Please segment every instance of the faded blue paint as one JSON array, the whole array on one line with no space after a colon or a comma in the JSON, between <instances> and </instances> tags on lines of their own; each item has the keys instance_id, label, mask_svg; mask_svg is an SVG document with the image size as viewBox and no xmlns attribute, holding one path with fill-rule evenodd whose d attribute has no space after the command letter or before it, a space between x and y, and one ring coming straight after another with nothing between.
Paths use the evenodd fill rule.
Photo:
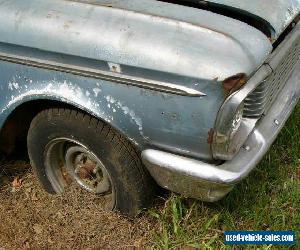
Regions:
<instances>
[{"instance_id":1,"label":"faded blue paint","mask_svg":"<svg viewBox=\"0 0 300 250\"><path fill-rule=\"evenodd\" d=\"M111 1L103 0L79 2L55 0L33 0L29 1L17 0L0 0L0 42L35 48L42 50L98 60L108 61L128 66L171 73L184 76L210 80L217 78L223 80L233 75L240 73L250 74L262 64L272 49L270 42L261 32L246 24L233 19L206 11L152 0L119 0Z\"/></svg>"},{"instance_id":2,"label":"faded blue paint","mask_svg":"<svg viewBox=\"0 0 300 250\"><path fill-rule=\"evenodd\" d=\"M276 39L294 19L299 14L300 10L300 0L254 0L248 1L242 0L236 1L238 0L210 0L207 2L212 2L246 11L252 14L260 17L267 21L275 30L274 39Z\"/></svg>"},{"instance_id":3,"label":"faded blue paint","mask_svg":"<svg viewBox=\"0 0 300 250\"><path fill-rule=\"evenodd\" d=\"M210 158L210 150L207 142L207 133L214 123L216 114L221 104L223 94L217 83L206 82L205 90L210 98L200 97L195 98L161 93L155 91L145 90L133 86L129 87L125 85L58 72L4 62L0 62L0 73L1 77L0 88L1 92L0 105L0 127L15 108L23 103L33 100L42 99L55 100L65 102L80 108L106 121L134 142L141 149L145 149L151 145L162 148L208 159ZM207 110L210 110L210 115L207 115Z\"/></svg>"},{"instance_id":4,"label":"faded blue paint","mask_svg":"<svg viewBox=\"0 0 300 250\"><path fill-rule=\"evenodd\" d=\"M252 74L265 60L272 49L270 42L261 32L239 21L206 11L149 0L104 1L106 0L88 1L90 4L71 1L47 0L0 0L0 53L8 53L12 56L25 55L33 60L42 59L53 63L63 61L70 66L97 68L109 72L108 62L118 63L121 69L120 78L123 74L164 81L192 88L206 94L206 97L192 97L175 95L112 82L29 66L0 61L1 89L0 108L0 128L15 108L28 101L43 99L65 102L80 108L110 124L132 141L141 149L155 147L208 160L212 159L210 147L207 143L208 132L214 125L217 113L224 99L221 83L224 79L238 73Z\"/></svg>"}]
</instances>

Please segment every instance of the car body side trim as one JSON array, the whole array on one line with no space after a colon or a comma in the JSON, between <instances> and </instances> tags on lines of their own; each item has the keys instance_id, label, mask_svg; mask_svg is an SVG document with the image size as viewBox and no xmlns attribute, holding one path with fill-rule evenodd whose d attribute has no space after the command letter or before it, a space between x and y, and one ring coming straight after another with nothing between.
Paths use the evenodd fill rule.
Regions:
<instances>
[{"instance_id":1,"label":"car body side trim","mask_svg":"<svg viewBox=\"0 0 300 250\"><path fill-rule=\"evenodd\" d=\"M71 73L77 75L95 78L122 84L130 85L161 92L175 94L185 96L197 97L206 96L206 94L194 89L183 86L178 85L171 83L158 81L154 80L131 76L126 75L119 73L110 72L96 69L92 69L87 67L82 66L78 66L46 60L23 56L7 54L7 53L0 52L0 60L14 63L36 67L40 68L53 70L62 72Z\"/></svg>"}]
</instances>

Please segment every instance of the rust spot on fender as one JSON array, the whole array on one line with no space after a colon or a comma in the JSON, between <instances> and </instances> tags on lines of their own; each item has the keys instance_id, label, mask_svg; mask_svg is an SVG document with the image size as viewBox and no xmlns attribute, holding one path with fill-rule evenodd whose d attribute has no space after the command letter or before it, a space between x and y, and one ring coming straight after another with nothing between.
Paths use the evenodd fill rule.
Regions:
<instances>
[{"instance_id":1,"label":"rust spot on fender","mask_svg":"<svg viewBox=\"0 0 300 250\"><path fill-rule=\"evenodd\" d=\"M214 129L211 128L208 133L207 143L211 145L213 143Z\"/></svg>"},{"instance_id":2,"label":"rust spot on fender","mask_svg":"<svg viewBox=\"0 0 300 250\"><path fill-rule=\"evenodd\" d=\"M227 97L234 92L238 90L246 83L247 79L247 78L246 74L242 73L239 73L239 74L232 76L224 80L222 83L225 96L226 97Z\"/></svg>"}]
</instances>

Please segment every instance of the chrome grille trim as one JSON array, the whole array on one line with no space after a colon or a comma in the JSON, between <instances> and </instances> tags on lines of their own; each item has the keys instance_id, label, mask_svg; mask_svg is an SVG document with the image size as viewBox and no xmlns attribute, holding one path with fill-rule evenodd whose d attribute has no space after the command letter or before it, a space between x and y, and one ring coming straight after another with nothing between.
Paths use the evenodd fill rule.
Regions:
<instances>
[{"instance_id":1,"label":"chrome grille trim","mask_svg":"<svg viewBox=\"0 0 300 250\"><path fill-rule=\"evenodd\" d=\"M300 37L298 37L292 45L291 43L290 49L286 52L284 57L268 78L259 85L244 101L245 106L244 111L244 117L249 118L253 118L257 119L266 114L279 93L285 84L294 68L300 60Z\"/></svg>"},{"instance_id":2,"label":"chrome grille trim","mask_svg":"<svg viewBox=\"0 0 300 250\"><path fill-rule=\"evenodd\" d=\"M287 82L292 82L287 78L292 74L292 70L299 70L300 65L299 60L299 55L300 51L299 47L300 37L300 22L298 22L293 29L273 52L265 62L249 79L240 89L232 94L225 100L218 113L214 129L212 148L213 157L216 159L227 160L231 160L241 148L244 144L248 136L255 127L261 125L257 122L262 115L261 121L266 117L275 117L270 114L263 116L268 111L268 107L274 111L273 105L277 103L277 107L286 103L279 104L276 96L282 96L281 92L287 88L283 87L282 91L280 87L285 86ZM245 103L245 115L249 115L250 118L243 117L240 129L232 136L232 122L242 103ZM275 82L279 83L279 90L274 88L273 77ZM273 86L274 92L273 97L270 99L270 93ZM289 100L294 99L294 96L287 96L286 99ZM294 93L290 89L287 93ZM272 98L277 100L272 103ZM294 87L300 83L294 83ZM259 116L257 119L251 117ZM291 80L295 82L295 77ZM244 127L247 127L246 132ZM274 74L275 71L279 73Z\"/></svg>"},{"instance_id":3,"label":"chrome grille trim","mask_svg":"<svg viewBox=\"0 0 300 250\"><path fill-rule=\"evenodd\" d=\"M267 92L267 83L268 82L264 81L245 99L244 104L244 117L249 118L259 118L264 112L266 104Z\"/></svg>"}]
</instances>

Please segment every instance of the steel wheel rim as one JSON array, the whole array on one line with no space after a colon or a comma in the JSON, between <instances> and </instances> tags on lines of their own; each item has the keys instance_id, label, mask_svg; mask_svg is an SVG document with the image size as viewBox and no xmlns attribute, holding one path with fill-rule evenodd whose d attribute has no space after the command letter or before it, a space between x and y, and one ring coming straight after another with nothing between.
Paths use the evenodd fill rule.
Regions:
<instances>
[{"instance_id":1,"label":"steel wheel rim","mask_svg":"<svg viewBox=\"0 0 300 250\"><path fill-rule=\"evenodd\" d=\"M78 185L85 190L96 195L101 196L107 201L104 205L104 209L110 211L115 208L116 199L115 190L112 180L107 170L102 162L94 153L81 143L75 140L67 138L57 138L50 141L47 145L44 152L44 162L46 170L46 174L53 188L56 193L62 194L68 185L66 175L67 175ZM82 156L87 157L89 167L86 165L82 165L78 159L82 157ZM91 166L95 166L92 170Z\"/></svg>"}]
</instances>

